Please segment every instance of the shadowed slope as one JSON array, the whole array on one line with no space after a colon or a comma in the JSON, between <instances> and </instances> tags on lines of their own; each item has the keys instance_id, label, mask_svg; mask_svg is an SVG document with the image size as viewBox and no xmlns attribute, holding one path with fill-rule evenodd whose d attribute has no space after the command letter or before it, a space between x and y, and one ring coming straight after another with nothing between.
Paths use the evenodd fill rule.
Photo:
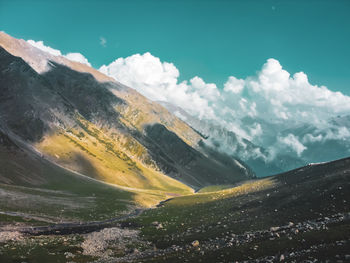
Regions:
<instances>
[{"instance_id":1,"label":"shadowed slope","mask_svg":"<svg viewBox=\"0 0 350 263\"><path fill-rule=\"evenodd\" d=\"M153 152L153 158L157 161L163 159L160 163L164 164L166 171L172 173L178 173L179 170L181 175L178 180L189 183L196 188L195 186L201 186L234 183L233 178L237 181L243 180L247 177L243 175L254 175L249 170L230 158L225 159L220 157L216 151L213 159L211 155L206 156L192 148L181 140L175 133L168 131L163 125L157 124L146 126L145 131L148 137L153 142L163 151L155 149ZM201 174L201 178L192 176L194 174ZM175 164L171 164L174 159ZM165 165L169 163L170 165Z\"/></svg>"}]
</instances>

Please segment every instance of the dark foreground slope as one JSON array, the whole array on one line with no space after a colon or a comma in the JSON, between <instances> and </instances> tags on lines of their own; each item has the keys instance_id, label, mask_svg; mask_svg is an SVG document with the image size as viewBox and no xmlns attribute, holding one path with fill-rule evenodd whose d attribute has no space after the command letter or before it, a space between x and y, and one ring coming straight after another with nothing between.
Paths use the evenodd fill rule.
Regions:
<instances>
[{"instance_id":1,"label":"dark foreground slope","mask_svg":"<svg viewBox=\"0 0 350 263\"><path fill-rule=\"evenodd\" d=\"M174 198L161 204L158 208L149 210L135 218L117 222L105 229L87 234L28 236L19 233L7 232L1 233L6 245L0 248L0 262L16 262L20 260L28 262L65 262L69 261L80 262L204 262L212 263L219 262L349 262L350 240L350 158L328 163L307 166L286 173L264 179L249 181L232 188L214 192L207 192Z\"/></svg>"},{"instance_id":2,"label":"dark foreground slope","mask_svg":"<svg viewBox=\"0 0 350 263\"><path fill-rule=\"evenodd\" d=\"M165 203L157 210L148 211L134 221L135 225L140 227L144 238L150 241L157 247L156 251L150 251L124 258L124 263L131 259L135 262L230 262L250 260L252 262L277 262L281 261L298 262L309 259L314 259L332 262L349 260L350 238L350 158L327 163L310 165L286 173L264 179L246 183L231 189L176 198Z\"/></svg>"}]
</instances>

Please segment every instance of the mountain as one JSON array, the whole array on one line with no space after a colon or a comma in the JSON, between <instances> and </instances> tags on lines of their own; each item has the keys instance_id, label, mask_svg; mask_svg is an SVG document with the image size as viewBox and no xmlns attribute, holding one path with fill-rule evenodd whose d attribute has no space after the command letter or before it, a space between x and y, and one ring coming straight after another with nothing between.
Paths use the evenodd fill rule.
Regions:
<instances>
[{"instance_id":1,"label":"mountain","mask_svg":"<svg viewBox=\"0 0 350 263\"><path fill-rule=\"evenodd\" d=\"M238 158L252 169L258 177L263 177L279 173L299 167L307 164L307 161L302 159L297 156L280 153L271 153L268 149L254 143L244 138L220 125L208 120L201 120L191 115L181 108L167 102L159 102L171 112L190 125L190 126L201 134L203 138L203 142L201 145L205 146L218 152L224 153L234 158Z\"/></svg>"},{"instance_id":2,"label":"mountain","mask_svg":"<svg viewBox=\"0 0 350 263\"><path fill-rule=\"evenodd\" d=\"M0 128L17 137L26 145L33 148L49 161L63 167L102 181L126 187L174 192L189 191L187 185L195 189L214 184L231 184L254 176L248 167L236 159L218 154L209 154L200 147L202 138L198 133L159 104L148 100L134 90L115 81L87 65L72 61L60 56L53 56L34 47L23 40L17 40L2 32L0 36L0 81Z\"/></svg>"}]
</instances>

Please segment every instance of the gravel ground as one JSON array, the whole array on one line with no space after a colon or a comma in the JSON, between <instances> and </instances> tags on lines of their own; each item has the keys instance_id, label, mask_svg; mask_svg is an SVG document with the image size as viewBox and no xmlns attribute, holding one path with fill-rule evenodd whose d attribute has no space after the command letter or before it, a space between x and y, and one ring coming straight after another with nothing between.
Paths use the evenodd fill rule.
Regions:
<instances>
[{"instance_id":1,"label":"gravel ground","mask_svg":"<svg viewBox=\"0 0 350 263\"><path fill-rule=\"evenodd\" d=\"M19 232L15 231L2 231L4 232L0 232L0 243L4 243L10 241L19 241L23 239L23 235Z\"/></svg>"},{"instance_id":2,"label":"gravel ground","mask_svg":"<svg viewBox=\"0 0 350 263\"><path fill-rule=\"evenodd\" d=\"M126 245L132 243L137 240L139 235L139 231L135 230L124 229L115 227L111 228L106 228L100 231L91 233L84 235L85 239L81 246L83 249L83 254L87 255L103 257L108 257L111 253L110 248L112 245L115 250L121 249L125 249Z\"/></svg>"}]
</instances>

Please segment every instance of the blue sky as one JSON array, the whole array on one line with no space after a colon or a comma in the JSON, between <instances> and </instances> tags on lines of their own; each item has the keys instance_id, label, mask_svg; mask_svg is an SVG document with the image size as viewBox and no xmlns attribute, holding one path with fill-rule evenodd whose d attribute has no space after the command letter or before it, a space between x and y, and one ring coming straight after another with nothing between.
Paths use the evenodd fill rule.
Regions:
<instances>
[{"instance_id":1,"label":"blue sky","mask_svg":"<svg viewBox=\"0 0 350 263\"><path fill-rule=\"evenodd\" d=\"M17 38L43 40L46 45L59 49L64 53L71 52L79 52L89 59L90 63L97 68L104 64L108 64L117 58L130 56L134 54L148 52L164 61L173 62L180 72L180 80L199 76L207 82L215 83L221 88L229 76L233 75L241 79L256 73L268 58L276 58L290 74L303 70L308 76L310 83L327 86L331 90L350 95L350 1L249 1L160 1L111 1L107 0L97 1L38 1L0 0L0 29ZM105 46L101 45L101 37L106 40Z\"/></svg>"}]
</instances>

